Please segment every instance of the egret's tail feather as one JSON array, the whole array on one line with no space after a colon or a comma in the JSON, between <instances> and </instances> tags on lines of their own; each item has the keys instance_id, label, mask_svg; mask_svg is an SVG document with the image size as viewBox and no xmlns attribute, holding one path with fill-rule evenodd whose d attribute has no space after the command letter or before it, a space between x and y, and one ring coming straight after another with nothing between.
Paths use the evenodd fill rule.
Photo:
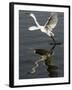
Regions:
<instances>
[{"instance_id":1,"label":"egret's tail feather","mask_svg":"<svg viewBox=\"0 0 72 90\"><path fill-rule=\"evenodd\" d=\"M37 30L40 29L36 26L31 26L31 28L30 26L28 30L33 31L33 30Z\"/></svg>"}]
</instances>

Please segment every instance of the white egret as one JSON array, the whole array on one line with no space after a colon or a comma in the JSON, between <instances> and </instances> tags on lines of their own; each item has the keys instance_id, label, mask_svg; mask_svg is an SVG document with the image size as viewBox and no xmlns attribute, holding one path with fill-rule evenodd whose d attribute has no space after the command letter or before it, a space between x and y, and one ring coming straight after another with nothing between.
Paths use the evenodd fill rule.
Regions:
<instances>
[{"instance_id":1,"label":"white egret","mask_svg":"<svg viewBox=\"0 0 72 90\"><path fill-rule=\"evenodd\" d=\"M41 32L45 33L53 39L54 43L56 43L53 37L54 37L54 33L52 31L55 27L57 25L58 19L57 13L51 13L51 15L48 19L44 26L40 25L37 20L34 14L32 13L30 13L30 15L34 20L37 26L33 26L29 27L29 30L32 31L37 30L41 30Z\"/></svg>"}]
</instances>

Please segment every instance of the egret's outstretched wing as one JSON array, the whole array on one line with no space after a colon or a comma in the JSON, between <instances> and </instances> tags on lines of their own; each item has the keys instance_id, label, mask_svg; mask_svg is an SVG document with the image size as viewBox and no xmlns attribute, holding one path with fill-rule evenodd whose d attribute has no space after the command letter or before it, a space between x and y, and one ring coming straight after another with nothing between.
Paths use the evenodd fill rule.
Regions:
<instances>
[{"instance_id":1,"label":"egret's outstretched wing","mask_svg":"<svg viewBox=\"0 0 72 90\"><path fill-rule=\"evenodd\" d=\"M46 27L47 29L52 31L53 29L53 27L54 29L58 21L57 13L51 13L51 15L45 25L45 29Z\"/></svg>"},{"instance_id":2,"label":"egret's outstretched wing","mask_svg":"<svg viewBox=\"0 0 72 90\"><path fill-rule=\"evenodd\" d=\"M27 29L31 31L32 31L40 29L36 26L32 26Z\"/></svg>"}]
</instances>

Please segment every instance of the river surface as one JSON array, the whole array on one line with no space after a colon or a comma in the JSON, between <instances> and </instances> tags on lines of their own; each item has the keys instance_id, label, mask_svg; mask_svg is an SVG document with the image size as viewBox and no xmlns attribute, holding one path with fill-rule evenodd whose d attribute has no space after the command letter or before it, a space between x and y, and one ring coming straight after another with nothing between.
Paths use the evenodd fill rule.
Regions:
<instances>
[{"instance_id":1,"label":"river surface","mask_svg":"<svg viewBox=\"0 0 72 90\"><path fill-rule=\"evenodd\" d=\"M32 68L35 66L35 62L37 62L40 58L40 56L34 53L33 49L40 49L51 50L51 48L55 45L51 45L49 44L53 42L51 38L49 37L44 33L43 33L39 30L33 31L29 31L28 29L29 27L34 25L35 27L36 25L32 17L29 16L29 13L33 13L36 17L36 18L40 25L44 25L48 19L49 15L50 17L50 12L46 12L42 11L43 12L35 11L24 11L20 10L19 13L19 79L24 79L41 78L46 78L59 77L63 77L64 75L64 13L58 12L57 11L58 15L58 22L56 27L54 28L53 33L55 34L54 39L55 37L56 42L60 42L62 44L60 45L56 45L53 51L53 55L45 60L38 63L38 67L36 69L34 73L30 73L28 72L32 72Z\"/></svg>"}]
</instances>

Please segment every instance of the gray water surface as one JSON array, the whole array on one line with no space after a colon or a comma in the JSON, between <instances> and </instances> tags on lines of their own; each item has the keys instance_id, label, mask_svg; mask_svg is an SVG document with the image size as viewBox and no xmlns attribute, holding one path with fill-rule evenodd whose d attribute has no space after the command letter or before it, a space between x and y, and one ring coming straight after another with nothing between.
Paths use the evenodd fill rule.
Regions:
<instances>
[{"instance_id":1,"label":"gray water surface","mask_svg":"<svg viewBox=\"0 0 72 90\"><path fill-rule=\"evenodd\" d=\"M32 11L26 11L20 10L19 13L19 79L25 79L40 78L44 78L59 77L63 77L64 75L64 13L58 12L57 11L58 15L58 23L56 27L54 28L53 32L55 35L55 37L54 37L57 42L61 42L63 44L61 45L57 45L53 51L53 56L52 56L47 60L39 63L39 64L38 68L37 68L35 73L31 74L27 72L31 72L34 65L37 60L39 60L39 55L38 55L34 53L32 48L41 49L49 50L50 49L54 46L49 44L49 43L53 42L52 39L45 34L43 33L39 30L33 31L29 31L28 29L29 27L34 25L35 27L36 25L32 17L29 16L29 13L34 13L40 25L44 25L48 19L49 15L50 17L50 12L46 12ZM48 61L49 59L50 63Z\"/></svg>"}]
</instances>

